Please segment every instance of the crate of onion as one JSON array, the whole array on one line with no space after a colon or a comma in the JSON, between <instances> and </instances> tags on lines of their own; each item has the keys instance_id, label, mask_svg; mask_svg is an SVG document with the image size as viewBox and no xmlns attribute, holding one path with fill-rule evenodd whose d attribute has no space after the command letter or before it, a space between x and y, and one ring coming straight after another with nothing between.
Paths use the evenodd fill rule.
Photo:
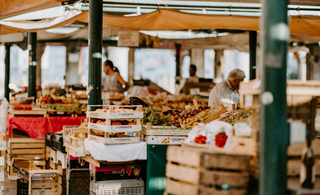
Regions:
<instances>
[{"instance_id":1,"label":"crate of onion","mask_svg":"<svg viewBox=\"0 0 320 195\"><path fill-rule=\"evenodd\" d=\"M93 111L88 111L87 116L89 120L88 126L89 130L88 139L96 142L108 145L109 144L120 144L139 143L140 141L141 122L140 121L143 116L142 106L99 106L100 108ZM93 108L95 106L90 106Z\"/></svg>"}]
</instances>

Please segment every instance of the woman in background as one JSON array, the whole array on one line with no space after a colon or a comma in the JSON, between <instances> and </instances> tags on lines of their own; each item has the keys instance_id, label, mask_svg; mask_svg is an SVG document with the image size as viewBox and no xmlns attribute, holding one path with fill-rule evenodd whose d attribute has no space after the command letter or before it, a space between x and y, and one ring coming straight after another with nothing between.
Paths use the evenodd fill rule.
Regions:
<instances>
[{"instance_id":1,"label":"woman in background","mask_svg":"<svg viewBox=\"0 0 320 195\"><path fill-rule=\"evenodd\" d=\"M123 93L128 90L129 86L129 84L123 80L123 79L120 74L118 69L114 66L112 61L108 60L104 63L103 71L106 73L107 77L103 82L103 87L104 91L109 92L116 92ZM123 86L124 84L124 88Z\"/></svg>"}]
</instances>

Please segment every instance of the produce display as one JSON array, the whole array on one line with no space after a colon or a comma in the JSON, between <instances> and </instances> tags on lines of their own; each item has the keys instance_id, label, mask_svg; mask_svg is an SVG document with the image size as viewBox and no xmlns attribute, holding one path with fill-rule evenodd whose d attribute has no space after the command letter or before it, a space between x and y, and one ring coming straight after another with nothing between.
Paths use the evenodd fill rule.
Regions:
<instances>
[{"instance_id":1,"label":"produce display","mask_svg":"<svg viewBox=\"0 0 320 195\"><path fill-rule=\"evenodd\" d=\"M152 126L171 126L170 121L171 123L170 117L167 116L163 114L158 112L156 108L150 107L146 107L148 108L143 108L143 117L141 121L142 121L145 126L147 123L151 123Z\"/></svg>"},{"instance_id":2,"label":"produce display","mask_svg":"<svg viewBox=\"0 0 320 195\"><path fill-rule=\"evenodd\" d=\"M144 107L148 107L149 106L146 102L139 98L135 97L130 97L129 100L129 104L127 105L142 105Z\"/></svg>"},{"instance_id":3,"label":"produce display","mask_svg":"<svg viewBox=\"0 0 320 195\"><path fill-rule=\"evenodd\" d=\"M136 111L132 109L121 108L119 109L114 109L113 112L116 113L122 113L128 112L132 112ZM98 109L94 111L97 112L101 112L109 114L111 113L110 109Z\"/></svg>"},{"instance_id":4,"label":"produce display","mask_svg":"<svg viewBox=\"0 0 320 195\"><path fill-rule=\"evenodd\" d=\"M88 111L87 115L89 119L89 123L88 126L90 131L89 132L88 139L99 143L106 144L119 144L140 143L140 137L138 132L141 131L141 125L140 121L143 116L142 107L141 105L133 106L128 105L124 106L118 106L110 105L108 106L97 106L100 107L94 111Z\"/></svg>"},{"instance_id":5,"label":"produce display","mask_svg":"<svg viewBox=\"0 0 320 195\"><path fill-rule=\"evenodd\" d=\"M83 111L87 110L87 105L85 104L80 104L82 105L77 104L71 99L67 99L63 100L59 98L54 99L51 95L46 95L43 97L41 97L39 101L42 106L43 107L48 110L52 110L62 112L76 112Z\"/></svg>"},{"instance_id":6,"label":"produce display","mask_svg":"<svg viewBox=\"0 0 320 195\"><path fill-rule=\"evenodd\" d=\"M196 123L201 122L206 119L207 116L209 116L211 115L209 114L214 112L214 110L207 106L204 107L202 106L197 107L199 108L191 107L181 113L177 112L177 111L173 113L169 113L168 116L173 116L173 118L171 122L171 124L177 127L182 127L189 128L193 126L195 122Z\"/></svg>"},{"instance_id":7,"label":"produce display","mask_svg":"<svg viewBox=\"0 0 320 195\"><path fill-rule=\"evenodd\" d=\"M242 112L236 112L232 114L225 116L222 118L220 120L230 124L234 124L234 123L247 118L251 115L251 112L249 111L244 111Z\"/></svg>"},{"instance_id":8,"label":"produce display","mask_svg":"<svg viewBox=\"0 0 320 195\"><path fill-rule=\"evenodd\" d=\"M13 110L32 110L32 106L30 105L23 105L17 104L13 106Z\"/></svg>"},{"instance_id":9,"label":"produce display","mask_svg":"<svg viewBox=\"0 0 320 195\"><path fill-rule=\"evenodd\" d=\"M193 103L193 101L194 97L187 95L170 95L161 93L161 94L154 95L150 94L144 94L144 96L136 97L130 97L130 101L128 102L124 101L122 105L142 105L145 107L151 106L151 107L155 108L159 111L176 110L184 110L186 106Z\"/></svg>"},{"instance_id":10,"label":"produce display","mask_svg":"<svg viewBox=\"0 0 320 195\"><path fill-rule=\"evenodd\" d=\"M111 126L127 125L137 125L137 123L133 120L111 120ZM99 124L103 125L106 125L106 120L98 120L94 119L89 122L91 123Z\"/></svg>"}]
</instances>

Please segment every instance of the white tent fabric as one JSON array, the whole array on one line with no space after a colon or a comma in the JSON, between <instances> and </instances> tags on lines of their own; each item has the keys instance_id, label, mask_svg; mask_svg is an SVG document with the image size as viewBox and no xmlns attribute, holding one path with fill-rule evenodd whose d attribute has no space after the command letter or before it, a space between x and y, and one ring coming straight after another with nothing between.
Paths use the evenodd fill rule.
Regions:
<instances>
[{"instance_id":1,"label":"white tent fabric","mask_svg":"<svg viewBox=\"0 0 320 195\"><path fill-rule=\"evenodd\" d=\"M14 33L16 34L0 35L0 43L5 42L22 42L24 39L24 37L22 33Z\"/></svg>"},{"instance_id":2,"label":"white tent fabric","mask_svg":"<svg viewBox=\"0 0 320 195\"><path fill-rule=\"evenodd\" d=\"M65 14L65 6L57 6L59 7L47 8L49 9L40 10L23 14L7 18L3 19L3 21L19 21L28 20L38 20L50 18L54 18L62 16Z\"/></svg>"},{"instance_id":3,"label":"white tent fabric","mask_svg":"<svg viewBox=\"0 0 320 195\"><path fill-rule=\"evenodd\" d=\"M64 15L58 17L45 19L44 20L36 21L10 21L4 20L0 21L0 24L3 25L8 26L13 28L29 30L34 29L43 29L52 27L68 20L82 13L81 11L75 10L68 10L64 12Z\"/></svg>"}]
</instances>

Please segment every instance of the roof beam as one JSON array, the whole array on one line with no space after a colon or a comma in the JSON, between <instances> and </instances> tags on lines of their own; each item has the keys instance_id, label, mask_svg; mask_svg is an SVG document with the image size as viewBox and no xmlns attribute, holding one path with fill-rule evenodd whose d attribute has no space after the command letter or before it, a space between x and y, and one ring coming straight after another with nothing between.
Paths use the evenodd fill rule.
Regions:
<instances>
[{"instance_id":1,"label":"roof beam","mask_svg":"<svg viewBox=\"0 0 320 195\"><path fill-rule=\"evenodd\" d=\"M115 3L115 2L122 3L141 3L154 4L152 3L161 4L166 4L170 3L181 4L181 5L185 3L197 5L205 3L214 3L225 4L230 3L235 4L239 3L240 4L257 4L261 5L261 0L147 0L149 1L143 0L104 0L104 3L112 2ZM314 6L320 6L320 0L289 0L289 5L295 5Z\"/></svg>"}]
</instances>

